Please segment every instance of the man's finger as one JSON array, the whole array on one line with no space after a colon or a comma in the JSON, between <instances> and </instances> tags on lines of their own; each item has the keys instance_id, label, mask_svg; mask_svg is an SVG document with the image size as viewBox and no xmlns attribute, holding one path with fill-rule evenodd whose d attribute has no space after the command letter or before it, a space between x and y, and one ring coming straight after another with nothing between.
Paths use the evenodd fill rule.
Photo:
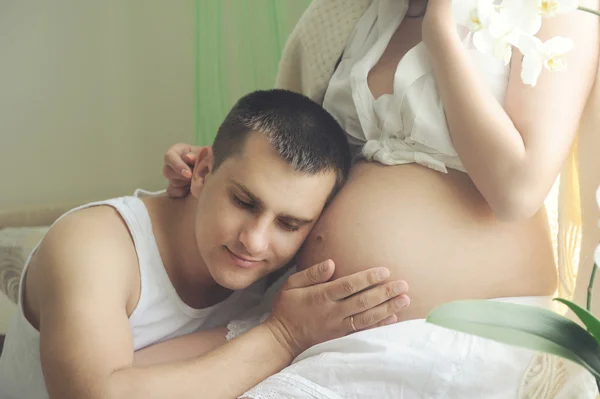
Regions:
<instances>
[{"instance_id":1,"label":"man's finger","mask_svg":"<svg viewBox=\"0 0 600 399\"><path fill-rule=\"evenodd\" d=\"M395 281L373 287L343 300L343 309L341 313L344 317L366 311L394 298L407 293L408 289L408 284L403 281Z\"/></svg>"},{"instance_id":2,"label":"man's finger","mask_svg":"<svg viewBox=\"0 0 600 399\"><path fill-rule=\"evenodd\" d=\"M373 268L340 278L330 284L326 293L327 297L331 300L336 301L349 297L368 288L379 284L386 280L390 275L388 268Z\"/></svg>"},{"instance_id":3,"label":"man's finger","mask_svg":"<svg viewBox=\"0 0 600 399\"><path fill-rule=\"evenodd\" d=\"M334 262L331 260L326 260L303 271L296 273L289 277L285 285L285 289L290 289L308 287L318 284L327 282L333 275L335 268Z\"/></svg>"},{"instance_id":4,"label":"man's finger","mask_svg":"<svg viewBox=\"0 0 600 399\"><path fill-rule=\"evenodd\" d=\"M398 321L398 317L394 314L372 326L366 329L381 327L397 323ZM359 331L363 331L357 329L357 331L351 331L350 333L358 332Z\"/></svg>"},{"instance_id":5,"label":"man's finger","mask_svg":"<svg viewBox=\"0 0 600 399\"><path fill-rule=\"evenodd\" d=\"M348 322L351 324L353 323L356 330L362 330L372 328L393 315L399 312L411 303L407 295L401 295L401 296L366 311L347 318Z\"/></svg>"},{"instance_id":6,"label":"man's finger","mask_svg":"<svg viewBox=\"0 0 600 399\"><path fill-rule=\"evenodd\" d=\"M392 315L373 326L371 328L381 327L384 326L393 324L397 322L398 322L398 317L395 315L397 314L394 314Z\"/></svg>"}]
</instances>

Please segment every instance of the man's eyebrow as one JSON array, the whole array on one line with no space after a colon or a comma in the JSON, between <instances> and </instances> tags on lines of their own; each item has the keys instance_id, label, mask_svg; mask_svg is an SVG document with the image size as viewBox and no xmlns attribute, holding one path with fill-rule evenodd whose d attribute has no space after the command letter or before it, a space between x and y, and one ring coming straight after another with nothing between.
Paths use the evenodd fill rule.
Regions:
<instances>
[{"instance_id":1,"label":"man's eyebrow","mask_svg":"<svg viewBox=\"0 0 600 399\"><path fill-rule=\"evenodd\" d=\"M255 195L243 184L234 180L230 181L240 190L252 201L258 206L261 207L263 206L263 201Z\"/></svg>"}]
</instances>

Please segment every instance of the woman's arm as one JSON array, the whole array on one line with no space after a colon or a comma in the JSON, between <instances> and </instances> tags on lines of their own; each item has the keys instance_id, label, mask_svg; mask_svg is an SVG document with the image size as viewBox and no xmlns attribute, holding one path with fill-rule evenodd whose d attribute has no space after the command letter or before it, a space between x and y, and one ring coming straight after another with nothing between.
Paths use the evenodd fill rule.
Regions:
<instances>
[{"instance_id":1,"label":"woman's arm","mask_svg":"<svg viewBox=\"0 0 600 399\"><path fill-rule=\"evenodd\" d=\"M521 55L518 49L514 51L505 103L500 105L479 77L460 41L451 12L451 0L430 0L423 24L423 39L430 53L436 80L444 106L452 140L462 162L476 186L500 219L509 220L528 218L538 211L552 186L572 145L584 107L594 82L598 64L599 50L599 17L580 11L544 19L542 27L537 36L543 41L555 36L562 36L573 40L574 49L567 57L567 71L551 73L543 70L536 87L529 87L521 82ZM598 0L584 0L581 5L598 9Z\"/></svg>"},{"instance_id":2,"label":"woman's arm","mask_svg":"<svg viewBox=\"0 0 600 399\"><path fill-rule=\"evenodd\" d=\"M145 366L193 359L201 356L221 346L227 342L226 336L227 332L227 328L218 328L211 330L198 332L176 338L153 345L142 349L134 353L133 362L133 366Z\"/></svg>"}]
</instances>

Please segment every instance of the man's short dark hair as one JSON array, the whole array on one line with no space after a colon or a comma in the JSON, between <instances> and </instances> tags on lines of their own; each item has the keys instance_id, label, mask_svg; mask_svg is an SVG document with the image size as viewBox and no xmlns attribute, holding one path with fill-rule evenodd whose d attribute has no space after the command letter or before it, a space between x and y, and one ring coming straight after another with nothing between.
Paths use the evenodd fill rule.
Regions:
<instances>
[{"instance_id":1,"label":"man's short dark hair","mask_svg":"<svg viewBox=\"0 0 600 399\"><path fill-rule=\"evenodd\" d=\"M330 172L336 172L336 183L333 193L337 192L347 178L351 162L350 150L344 130L328 112L306 96L286 90L275 89L271 90L253 92L241 98L233 107L221 125L213 143L214 165L215 170L230 156L241 153L248 136L253 132L263 133L277 153L296 171L311 174Z\"/></svg>"}]
</instances>

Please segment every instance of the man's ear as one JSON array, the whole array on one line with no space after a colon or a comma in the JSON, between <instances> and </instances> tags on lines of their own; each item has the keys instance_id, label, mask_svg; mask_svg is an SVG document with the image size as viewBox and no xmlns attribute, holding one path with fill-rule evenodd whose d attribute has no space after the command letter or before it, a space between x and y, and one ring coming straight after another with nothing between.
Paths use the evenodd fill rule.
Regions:
<instances>
[{"instance_id":1,"label":"man's ear","mask_svg":"<svg viewBox=\"0 0 600 399\"><path fill-rule=\"evenodd\" d=\"M196 159L195 165L193 170L190 191L194 197L198 198L204 186L206 179L207 175L210 174L213 169L214 159L212 147L203 147L200 151Z\"/></svg>"}]
</instances>

